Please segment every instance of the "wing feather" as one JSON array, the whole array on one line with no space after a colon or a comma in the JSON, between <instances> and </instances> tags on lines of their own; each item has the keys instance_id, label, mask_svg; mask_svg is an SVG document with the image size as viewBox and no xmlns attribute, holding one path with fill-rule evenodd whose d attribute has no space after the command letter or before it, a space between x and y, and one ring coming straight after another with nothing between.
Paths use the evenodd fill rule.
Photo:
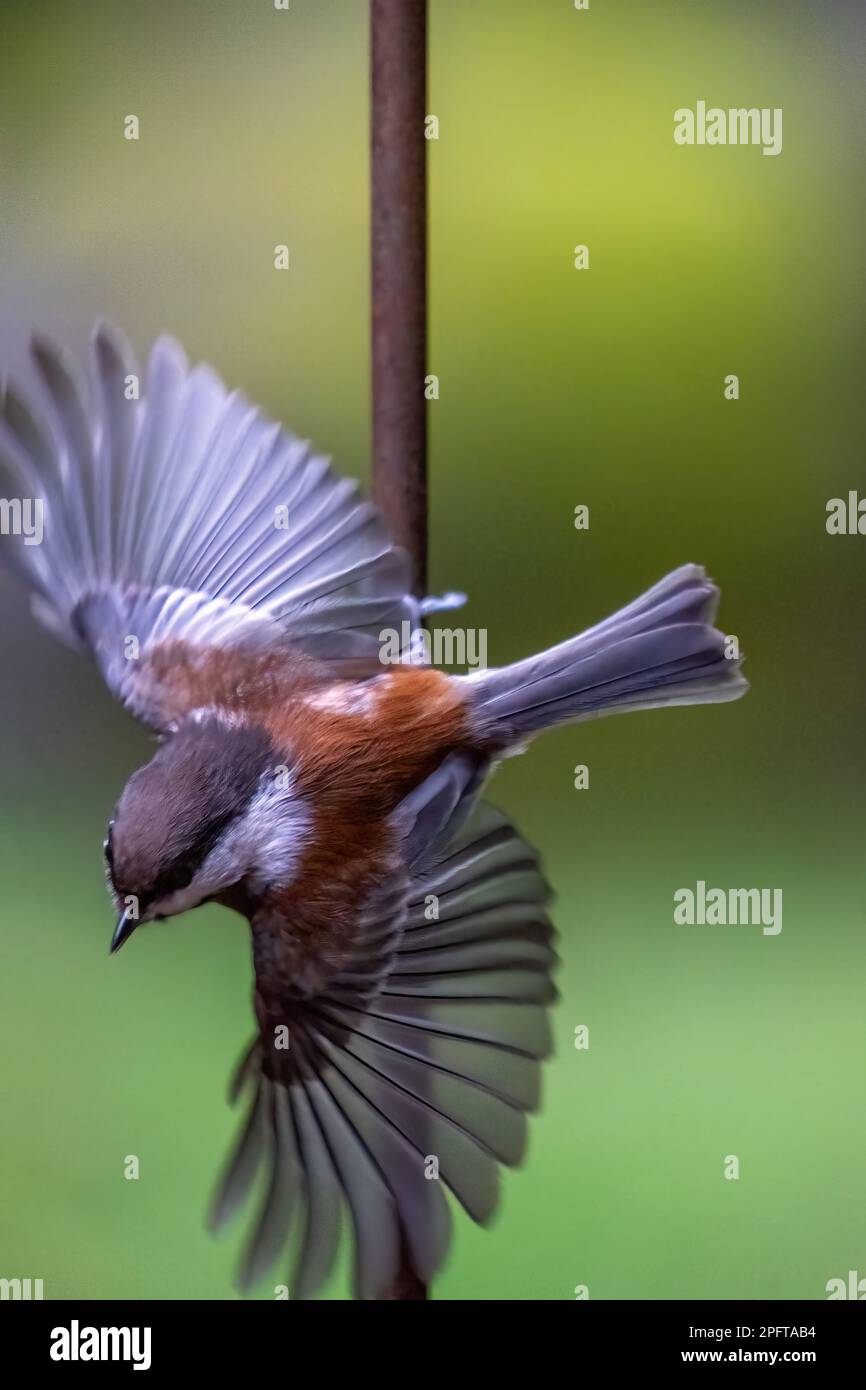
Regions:
<instances>
[{"instance_id":1,"label":"wing feather","mask_svg":"<svg viewBox=\"0 0 866 1390\"><path fill-rule=\"evenodd\" d=\"M477 781L473 767L451 758L405 803L399 818L410 864L404 884L395 879L367 908L350 962L315 997L286 999L284 1013L290 1020L290 1050L278 1054L261 1035L243 1075L259 1075L259 1087L281 1091L293 1121L297 1161L289 1179L303 1230L290 1283L291 1297L312 1297L335 1267L342 1212L353 1235L356 1296L382 1299L393 1285L403 1248L418 1276L428 1282L447 1256L451 1225L446 1188L475 1222L489 1222L499 1200L499 1166L518 1164L526 1148L527 1114L540 1104L540 1064L551 1048L547 1011L553 997L553 931L544 908L549 894L535 854L502 814L483 804L467 815L466 801ZM267 1222L268 1237L253 1244L269 1256L280 1254ZM239 1186L230 1168L232 1210ZM243 1172L252 1149L245 1130Z\"/></svg>"},{"instance_id":2,"label":"wing feather","mask_svg":"<svg viewBox=\"0 0 866 1390\"><path fill-rule=\"evenodd\" d=\"M206 364L190 368L182 349L168 336L155 342L143 380L130 347L114 329L99 324L92 339L90 390L55 345L36 338L31 358L43 408L35 410L13 386L0 393L0 482L45 501L45 543L28 547L16 536L0 549L0 558L32 589L34 613L56 634L92 652L110 688L140 717L160 730L177 716L176 697L165 698L145 678L148 654L169 637L203 648L245 646L296 647L335 673L364 675L379 668L379 632L418 624L419 604L411 597L408 559L391 541L379 512L304 442L274 423L239 393L230 393ZM131 669L118 647L128 633L138 637L142 664Z\"/></svg>"}]
</instances>

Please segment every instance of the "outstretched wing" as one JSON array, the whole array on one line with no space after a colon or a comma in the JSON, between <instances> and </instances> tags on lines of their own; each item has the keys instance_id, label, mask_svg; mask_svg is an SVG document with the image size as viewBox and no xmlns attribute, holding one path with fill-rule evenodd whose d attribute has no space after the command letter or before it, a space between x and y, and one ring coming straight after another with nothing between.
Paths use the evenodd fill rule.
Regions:
<instances>
[{"instance_id":1,"label":"outstretched wing","mask_svg":"<svg viewBox=\"0 0 866 1390\"><path fill-rule=\"evenodd\" d=\"M498 1164L516 1165L524 1152L527 1113L539 1104L540 1062L551 1050L546 1008L554 1000L552 927L544 907L549 894L535 854L501 813L482 802L463 823L467 798L457 795L447 811L445 827L414 861L403 898L375 931L371 917L365 952L314 999L287 1001L288 1049L260 1035L240 1068L236 1091L251 1091L246 1120L213 1208L214 1225L222 1225L239 1207L264 1168L267 1190L246 1253L240 1281L247 1287L281 1255L293 1253L289 1287L293 1299L314 1295L333 1268L344 1223L353 1232L355 1293L363 1299L383 1298L393 1286L404 1250L419 1278L429 1281L447 1254L451 1215L443 1190L447 1186L475 1222L489 1221L498 1201ZM425 805L448 794L434 776Z\"/></svg>"},{"instance_id":2,"label":"outstretched wing","mask_svg":"<svg viewBox=\"0 0 866 1390\"><path fill-rule=\"evenodd\" d=\"M179 344L164 336L153 347L142 384L132 353L116 332L100 325L93 334L89 393L55 346L35 340L31 352L45 407L37 411L9 384L0 393L0 492L42 504L44 537L5 536L0 556L32 590L34 612L57 636L92 653L111 689L142 719L161 730L176 716L177 698L165 700L149 658L162 647L179 642L194 650L287 647L332 671L364 675L377 668L380 631L417 623L418 606L411 597L407 556L392 544L377 508L360 498L357 484L336 478L325 458L265 416L240 393L230 393L208 365L189 368Z\"/></svg>"}]
</instances>

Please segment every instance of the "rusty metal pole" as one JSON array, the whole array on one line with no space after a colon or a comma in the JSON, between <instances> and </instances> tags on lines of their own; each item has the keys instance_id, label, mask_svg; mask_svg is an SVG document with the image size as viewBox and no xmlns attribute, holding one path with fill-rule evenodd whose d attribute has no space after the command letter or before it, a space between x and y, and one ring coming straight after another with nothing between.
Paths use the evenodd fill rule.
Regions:
<instances>
[{"instance_id":1,"label":"rusty metal pole","mask_svg":"<svg viewBox=\"0 0 866 1390\"><path fill-rule=\"evenodd\" d=\"M426 361L426 231L427 213L425 116L427 0L371 0L371 84L373 493L385 515L395 540L407 550L412 560L415 593L427 592L427 435L424 384Z\"/></svg>"},{"instance_id":2,"label":"rusty metal pole","mask_svg":"<svg viewBox=\"0 0 866 1390\"><path fill-rule=\"evenodd\" d=\"M427 592L427 428L424 392L427 323L426 246L427 205L425 136L427 0L370 0L371 81L371 254L373 494L397 543L406 548L412 563L413 591L420 597ZM413 1268L404 1242L401 1269L388 1299L403 1301L427 1299L428 1289Z\"/></svg>"}]
</instances>

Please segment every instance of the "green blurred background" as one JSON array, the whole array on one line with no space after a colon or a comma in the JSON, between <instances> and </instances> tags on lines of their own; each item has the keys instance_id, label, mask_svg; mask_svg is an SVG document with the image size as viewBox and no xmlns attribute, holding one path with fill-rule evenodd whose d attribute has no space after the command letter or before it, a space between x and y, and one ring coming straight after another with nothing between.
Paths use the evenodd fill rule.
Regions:
<instances>
[{"instance_id":1,"label":"green blurred background","mask_svg":"<svg viewBox=\"0 0 866 1390\"><path fill-rule=\"evenodd\" d=\"M866 1218L862 1196L866 883L862 855L864 539L825 534L825 502L862 484L864 10L854 3L594 0L584 13L565 0L431 0L430 108L442 125L430 152L431 351L442 395L431 407L432 587L468 590L467 623L487 627L492 665L555 641L607 613L682 561L704 562L723 587L722 625L740 635L754 689L740 705L644 713L560 731L500 771L493 796L543 850L562 937L556 1050L525 1168L507 1176L496 1228L479 1232L463 1217L436 1296L461 1299L570 1299L579 1283L595 1298L823 1298L827 1279L866 1269ZM296 0L281 14L266 0L5 2L0 22L1 362L16 371L33 326L82 351L94 316L119 320L142 353L164 328L361 477L369 456L367 25L363 0ZM216 1244L203 1228L205 1202L235 1123L224 1099L227 1075L250 1030L249 942L239 920L215 908L145 932L116 960L106 954L112 920L100 869L104 824L127 773L148 756L148 739L111 701L94 672L36 628L10 582L0 588L3 807L0 834L2 1070L0 1276L44 1278L46 1297L230 1298L240 1232ZM674 109L696 103L784 108L784 150L774 159L753 148L677 148L672 139ZM784 928L674 926L672 893L696 882L784 889ZM273 271L274 244L291 246L291 272ZM141 141L123 140L123 116L140 117ZM590 246L591 269L573 270L574 244ZM574 764L590 766L590 790L573 790ZM573 530L576 504L590 505L590 531ZM723 399L726 374L740 375L741 400ZM139 1155L141 1180L123 1179L126 1154ZM740 1157L740 1181L723 1179L727 1154ZM590 1051L574 1050L576 1025L590 1027Z\"/></svg>"}]
</instances>

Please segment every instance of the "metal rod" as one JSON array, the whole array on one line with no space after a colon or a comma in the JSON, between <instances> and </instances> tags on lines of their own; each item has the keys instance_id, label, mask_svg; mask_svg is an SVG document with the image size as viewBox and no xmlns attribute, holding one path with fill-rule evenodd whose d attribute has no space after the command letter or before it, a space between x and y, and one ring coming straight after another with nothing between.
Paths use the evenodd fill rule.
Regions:
<instances>
[{"instance_id":1,"label":"metal rod","mask_svg":"<svg viewBox=\"0 0 866 1390\"><path fill-rule=\"evenodd\" d=\"M426 244L427 204L425 140L427 0L370 0L371 79L371 256L373 496L382 510L393 537L411 556L413 592L422 597L427 589L427 427L424 388L427 325ZM427 1287L414 1270L404 1240L399 1274L387 1298L392 1301L426 1300Z\"/></svg>"},{"instance_id":2,"label":"metal rod","mask_svg":"<svg viewBox=\"0 0 866 1390\"><path fill-rule=\"evenodd\" d=\"M372 347L373 425L373 494L385 515L395 540L409 552L413 567L413 588L419 596L427 590L427 439L424 382L426 363L426 226L427 216L425 115L426 111L426 0L371 0Z\"/></svg>"}]
</instances>

